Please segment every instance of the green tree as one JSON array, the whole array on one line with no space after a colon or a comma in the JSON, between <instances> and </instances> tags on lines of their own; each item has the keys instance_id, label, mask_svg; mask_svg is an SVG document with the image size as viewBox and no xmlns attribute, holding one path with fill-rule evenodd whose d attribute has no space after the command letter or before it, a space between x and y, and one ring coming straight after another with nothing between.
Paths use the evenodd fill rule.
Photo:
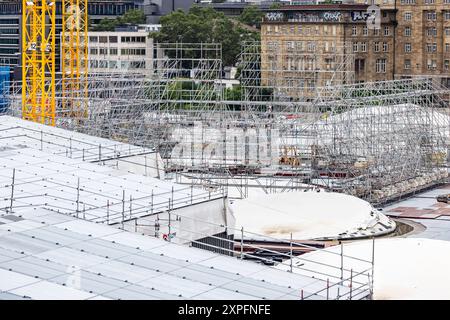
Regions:
<instances>
[{"instance_id":1,"label":"green tree","mask_svg":"<svg viewBox=\"0 0 450 320\"><path fill-rule=\"evenodd\" d=\"M261 25L261 21L264 14L260 9L255 6L251 5L246 7L241 14L238 19L241 22L248 25L253 26L259 29Z\"/></svg>"},{"instance_id":2,"label":"green tree","mask_svg":"<svg viewBox=\"0 0 450 320\"><path fill-rule=\"evenodd\" d=\"M117 18L119 24L143 24L146 22L146 18L144 13L143 10L137 9L133 9L128 11L122 16Z\"/></svg>"},{"instance_id":3,"label":"green tree","mask_svg":"<svg viewBox=\"0 0 450 320\"><path fill-rule=\"evenodd\" d=\"M172 13L161 18L160 22L162 26L159 32L152 33L150 36L159 42L163 42L206 43L222 43L222 55L225 66L231 66L236 64L238 55L241 49L242 41L259 40L259 33L244 28L228 18L223 14L211 8L194 7L187 13L181 10Z\"/></svg>"}]
</instances>

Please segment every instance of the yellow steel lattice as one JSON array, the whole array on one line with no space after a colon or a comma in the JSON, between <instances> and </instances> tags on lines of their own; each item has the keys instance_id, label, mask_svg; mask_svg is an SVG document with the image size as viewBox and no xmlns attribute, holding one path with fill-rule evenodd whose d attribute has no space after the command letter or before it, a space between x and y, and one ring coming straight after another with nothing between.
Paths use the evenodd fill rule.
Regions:
<instances>
[{"instance_id":1,"label":"yellow steel lattice","mask_svg":"<svg viewBox=\"0 0 450 320\"><path fill-rule=\"evenodd\" d=\"M22 71L23 77L22 100L22 115L23 119L54 126L55 124L55 3L45 0L23 0L22 27L23 32L22 41Z\"/></svg>"},{"instance_id":2,"label":"yellow steel lattice","mask_svg":"<svg viewBox=\"0 0 450 320\"><path fill-rule=\"evenodd\" d=\"M64 117L72 117L79 119L87 116L87 91L88 33L88 25L87 0L63 0L62 5L62 26L61 45L62 91L63 95L62 104L62 113Z\"/></svg>"}]
</instances>

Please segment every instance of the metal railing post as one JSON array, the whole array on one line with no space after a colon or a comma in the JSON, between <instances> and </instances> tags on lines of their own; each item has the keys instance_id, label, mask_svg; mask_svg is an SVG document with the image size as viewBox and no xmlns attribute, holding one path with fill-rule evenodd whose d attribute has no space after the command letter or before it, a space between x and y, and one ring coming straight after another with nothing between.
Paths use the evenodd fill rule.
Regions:
<instances>
[{"instance_id":1,"label":"metal railing post","mask_svg":"<svg viewBox=\"0 0 450 320\"><path fill-rule=\"evenodd\" d=\"M132 195L130 195L130 201L129 208L130 220L132 217Z\"/></svg>"},{"instance_id":2,"label":"metal railing post","mask_svg":"<svg viewBox=\"0 0 450 320\"><path fill-rule=\"evenodd\" d=\"M76 215L78 219L79 210L79 206L80 192L80 179L78 176L77 183L77 192L76 209Z\"/></svg>"},{"instance_id":3,"label":"metal railing post","mask_svg":"<svg viewBox=\"0 0 450 320\"><path fill-rule=\"evenodd\" d=\"M292 242L293 240L292 233L290 233L290 271L292 274L293 270L293 251Z\"/></svg>"},{"instance_id":4,"label":"metal railing post","mask_svg":"<svg viewBox=\"0 0 450 320\"><path fill-rule=\"evenodd\" d=\"M154 199L154 192L152 188L151 195L151 214L153 214L154 204L153 197Z\"/></svg>"},{"instance_id":5,"label":"metal railing post","mask_svg":"<svg viewBox=\"0 0 450 320\"><path fill-rule=\"evenodd\" d=\"M329 278L327 278L327 289L326 296L326 300L329 300Z\"/></svg>"},{"instance_id":6,"label":"metal railing post","mask_svg":"<svg viewBox=\"0 0 450 320\"><path fill-rule=\"evenodd\" d=\"M124 227L125 211L125 190L123 190L122 203L122 220L121 225L122 223L122 230Z\"/></svg>"},{"instance_id":7,"label":"metal railing post","mask_svg":"<svg viewBox=\"0 0 450 320\"><path fill-rule=\"evenodd\" d=\"M168 219L168 241L171 242L171 215L170 204L170 200L169 198L169 202Z\"/></svg>"},{"instance_id":8,"label":"metal railing post","mask_svg":"<svg viewBox=\"0 0 450 320\"><path fill-rule=\"evenodd\" d=\"M349 299L352 300L353 286L353 269L351 269L350 272L350 292Z\"/></svg>"},{"instance_id":9,"label":"metal railing post","mask_svg":"<svg viewBox=\"0 0 450 320\"><path fill-rule=\"evenodd\" d=\"M107 224L109 224L110 209L110 207L109 198L107 201Z\"/></svg>"},{"instance_id":10,"label":"metal railing post","mask_svg":"<svg viewBox=\"0 0 450 320\"><path fill-rule=\"evenodd\" d=\"M16 169L14 167L13 169L12 180L11 189L11 193L10 208L10 212L14 211L13 210L14 194L15 177L15 173Z\"/></svg>"},{"instance_id":11,"label":"metal railing post","mask_svg":"<svg viewBox=\"0 0 450 320\"><path fill-rule=\"evenodd\" d=\"M241 257L239 258L243 259L243 248L244 244L243 246L244 238L244 227L241 227L241 249L240 247Z\"/></svg>"},{"instance_id":12,"label":"metal railing post","mask_svg":"<svg viewBox=\"0 0 450 320\"><path fill-rule=\"evenodd\" d=\"M373 290L374 274L374 267L375 251L375 237L373 237L372 242L372 268L371 272L372 274L370 284L371 282L371 290Z\"/></svg>"},{"instance_id":13,"label":"metal railing post","mask_svg":"<svg viewBox=\"0 0 450 320\"><path fill-rule=\"evenodd\" d=\"M343 244L341 241L340 245L341 253L340 251L341 255L341 280L343 280L344 276L344 269L343 264L344 266L343 258L344 260L343 253Z\"/></svg>"}]
</instances>

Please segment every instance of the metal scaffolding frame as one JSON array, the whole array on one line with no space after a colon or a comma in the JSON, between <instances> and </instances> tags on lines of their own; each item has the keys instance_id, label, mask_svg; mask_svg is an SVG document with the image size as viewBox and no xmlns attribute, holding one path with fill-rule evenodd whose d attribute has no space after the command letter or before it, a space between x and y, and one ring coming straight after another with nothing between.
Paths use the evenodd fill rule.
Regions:
<instances>
[{"instance_id":1,"label":"metal scaffolding frame","mask_svg":"<svg viewBox=\"0 0 450 320\"><path fill-rule=\"evenodd\" d=\"M65 116L61 107L61 83L56 83L57 126L119 141L151 148L160 153L165 163L165 171L180 183L236 188L242 197L248 196L249 188L261 188L268 193L316 187L352 194L379 204L447 181L447 169L449 122L448 109L450 98L449 88L444 86L438 77L426 77L369 83L353 83L353 59L343 44L334 46L335 50L315 49L327 52L294 52L294 57L334 58L335 63L331 70L316 68L309 70L299 68L293 71L298 81L294 83L284 76L287 72L279 63L274 70L261 61L260 43L245 43L239 61L241 98L237 101L227 100L222 82L222 48L217 44L155 44L156 56L151 76L124 73L90 77L88 83L88 117L77 119ZM297 91L304 88L299 81L312 78L321 79L314 91L314 95L300 96ZM8 99L11 103L11 111L20 117L20 104L13 94ZM281 52L277 59L291 55ZM18 88L18 84L12 84L11 93ZM268 78L277 80L269 87Z\"/></svg>"}]
</instances>

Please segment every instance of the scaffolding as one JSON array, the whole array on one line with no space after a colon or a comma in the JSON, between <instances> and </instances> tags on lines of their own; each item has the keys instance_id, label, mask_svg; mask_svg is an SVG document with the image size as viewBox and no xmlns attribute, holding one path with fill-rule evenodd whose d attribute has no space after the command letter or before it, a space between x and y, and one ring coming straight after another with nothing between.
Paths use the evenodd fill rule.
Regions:
<instances>
[{"instance_id":1,"label":"scaffolding","mask_svg":"<svg viewBox=\"0 0 450 320\"><path fill-rule=\"evenodd\" d=\"M88 115L82 122L67 116L60 107L63 96L60 82L56 84L57 126L119 141L150 148L161 154L166 173L178 182L218 188L223 186L236 189L240 197L247 197L251 188L260 188L269 193L317 187L359 196L377 205L447 181L449 120L448 109L450 98L449 88L438 78L426 77L369 83L354 83L354 60L346 44L337 44L331 48L317 48L312 52L297 51L280 54L277 59L281 61L293 56L297 66L295 70L285 70L283 64L270 64L261 52L261 44L257 43L245 43L239 59L240 87L235 88L239 94L229 99L224 85L221 46L217 44L155 44L155 56L151 75L130 73L90 77L88 83ZM302 58L314 56L317 66L310 70L298 64ZM302 85L312 78L316 79L314 91L305 95L298 94L309 88ZM322 64L327 58L335 62L331 67ZM14 98L8 97L12 105L20 106ZM287 48L292 45L282 44L275 48ZM295 82L287 75L294 73ZM19 86L11 84L12 91Z\"/></svg>"}]
</instances>

